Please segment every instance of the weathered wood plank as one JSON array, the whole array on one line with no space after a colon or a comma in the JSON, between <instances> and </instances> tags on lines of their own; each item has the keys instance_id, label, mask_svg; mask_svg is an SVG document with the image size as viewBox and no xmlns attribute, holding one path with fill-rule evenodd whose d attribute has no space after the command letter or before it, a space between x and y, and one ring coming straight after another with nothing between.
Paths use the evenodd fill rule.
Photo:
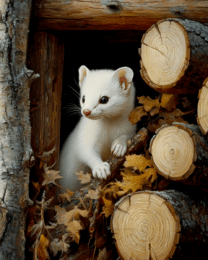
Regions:
<instances>
[{"instance_id":1,"label":"weathered wood plank","mask_svg":"<svg viewBox=\"0 0 208 260\"><path fill-rule=\"evenodd\" d=\"M204 23L208 23L208 18L207 14L208 10L208 2L203 0L199 1L191 0L170 0L166 1L156 0L143 0L145 1L129 0L126 1L122 0L115 1L105 0L97 1L99 0L76 0L72 1L64 0L37 0L34 4L33 17L36 21L39 29L52 30L146 30L153 24L162 19L169 18L174 18L189 19Z\"/></svg>"},{"instance_id":2,"label":"weathered wood plank","mask_svg":"<svg viewBox=\"0 0 208 260\"><path fill-rule=\"evenodd\" d=\"M57 37L45 32L37 32L32 35L29 42L28 59L28 66L40 74L40 78L35 81L32 85L30 94L31 106L31 110L30 117L31 115L32 136L31 143L35 156L39 158L42 162L46 162L48 166L54 165L54 169L58 169L58 165L60 138L61 101L62 85L62 79L64 59L64 45Z\"/></svg>"}]
</instances>

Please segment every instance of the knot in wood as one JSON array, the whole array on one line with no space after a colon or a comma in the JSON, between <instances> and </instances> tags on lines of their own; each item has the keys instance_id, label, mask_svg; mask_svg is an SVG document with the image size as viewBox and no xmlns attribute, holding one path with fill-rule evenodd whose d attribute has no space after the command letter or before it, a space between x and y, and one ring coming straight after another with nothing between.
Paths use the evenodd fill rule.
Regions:
<instances>
[{"instance_id":1,"label":"knot in wood","mask_svg":"<svg viewBox=\"0 0 208 260\"><path fill-rule=\"evenodd\" d=\"M122 8L122 6L120 2L114 1L110 1L106 3L107 8L113 11L120 11Z\"/></svg>"}]
</instances>

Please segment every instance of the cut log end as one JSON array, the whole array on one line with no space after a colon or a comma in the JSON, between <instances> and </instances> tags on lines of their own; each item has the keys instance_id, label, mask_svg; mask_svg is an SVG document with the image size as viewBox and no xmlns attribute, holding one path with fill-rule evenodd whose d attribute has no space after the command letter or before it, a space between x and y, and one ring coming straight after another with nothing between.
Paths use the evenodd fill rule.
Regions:
<instances>
[{"instance_id":1,"label":"cut log end","mask_svg":"<svg viewBox=\"0 0 208 260\"><path fill-rule=\"evenodd\" d=\"M195 145L192 132L188 129L176 124L172 126L165 126L159 129L156 136L151 142L150 150L152 154L152 160L159 173L163 176L168 179L175 180L182 180L188 178L194 171L195 167L193 163L195 161L196 157Z\"/></svg>"},{"instance_id":2,"label":"cut log end","mask_svg":"<svg viewBox=\"0 0 208 260\"><path fill-rule=\"evenodd\" d=\"M152 26L146 33L142 38L141 53L141 74L146 83L156 90L161 92L172 93L168 91L168 90L173 88L183 75L188 66L190 57L189 38L187 33L183 26L178 21L173 21L163 20Z\"/></svg>"},{"instance_id":3,"label":"cut log end","mask_svg":"<svg viewBox=\"0 0 208 260\"><path fill-rule=\"evenodd\" d=\"M208 134L208 78L204 81L202 89L199 92L199 98L197 110L197 121L203 134L206 135Z\"/></svg>"},{"instance_id":4,"label":"cut log end","mask_svg":"<svg viewBox=\"0 0 208 260\"><path fill-rule=\"evenodd\" d=\"M174 253L176 246L179 242L180 222L171 204L157 194L149 192L138 192L129 197L125 197L117 203L111 221L111 228L114 234L114 237L116 241L116 246L120 256L123 259L128 259L147 260L152 259L163 260L171 258Z\"/></svg>"}]
</instances>

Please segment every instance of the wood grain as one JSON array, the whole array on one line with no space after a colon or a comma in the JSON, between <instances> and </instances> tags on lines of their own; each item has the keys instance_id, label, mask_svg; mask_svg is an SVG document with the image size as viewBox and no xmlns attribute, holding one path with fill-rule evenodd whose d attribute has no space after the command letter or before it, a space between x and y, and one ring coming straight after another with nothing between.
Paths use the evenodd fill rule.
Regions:
<instances>
[{"instance_id":1,"label":"wood grain","mask_svg":"<svg viewBox=\"0 0 208 260\"><path fill-rule=\"evenodd\" d=\"M39 158L42 162L46 162L49 167L54 165L54 169L58 169L60 137L60 128L61 106L62 81L64 54L64 46L62 42L51 34L44 32L38 32L31 35L28 53L28 66L40 74L40 78L35 81L32 85L30 94L31 106L31 116L32 136L31 143L35 156Z\"/></svg>"},{"instance_id":2,"label":"wood grain","mask_svg":"<svg viewBox=\"0 0 208 260\"><path fill-rule=\"evenodd\" d=\"M155 259L159 260L176 259L197 259L201 252L207 250L207 243L206 220L208 215L208 211L206 206L207 202L205 198L201 199L194 194L188 196L180 192L173 190L160 192L154 191L142 191L127 195L119 200L115 205L113 214L111 218L111 230L114 234L115 242L119 254L121 259L144 260Z\"/></svg>"},{"instance_id":3,"label":"wood grain","mask_svg":"<svg viewBox=\"0 0 208 260\"><path fill-rule=\"evenodd\" d=\"M200 90L198 96L199 99L197 109L197 122L200 127L201 130L204 135L207 135L208 133L208 78L205 78L207 79L203 82L203 86Z\"/></svg>"},{"instance_id":4,"label":"wood grain","mask_svg":"<svg viewBox=\"0 0 208 260\"><path fill-rule=\"evenodd\" d=\"M158 22L148 29L142 38L142 43L140 51L141 61L140 60L141 68L140 72L142 77L147 84L158 92L176 94L176 95L183 94L195 94L202 85L207 76L208 62L208 48L207 44L208 36L208 27L194 21L177 19L165 19Z\"/></svg>"},{"instance_id":5,"label":"wood grain","mask_svg":"<svg viewBox=\"0 0 208 260\"><path fill-rule=\"evenodd\" d=\"M33 11L33 18L36 22L39 29L44 30L125 30L146 30L160 19L173 18L189 19L204 23L208 23L207 9L208 11L208 2L203 0L199 1L189 0L188 2L185 0L168 1L154 0L146 0L142 1L132 0L125 1L121 0L116 1L104 0L99 1L97 0L76 0L72 1L64 0L39 0L34 2Z\"/></svg>"}]
</instances>

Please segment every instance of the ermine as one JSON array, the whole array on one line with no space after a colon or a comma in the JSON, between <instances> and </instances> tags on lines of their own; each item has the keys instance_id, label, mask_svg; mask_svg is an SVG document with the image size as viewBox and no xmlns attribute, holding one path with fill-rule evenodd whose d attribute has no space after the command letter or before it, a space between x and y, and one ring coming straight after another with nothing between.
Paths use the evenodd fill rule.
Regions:
<instances>
[{"instance_id":1,"label":"ermine","mask_svg":"<svg viewBox=\"0 0 208 260\"><path fill-rule=\"evenodd\" d=\"M135 97L135 88L133 84L133 71L128 67L123 67L116 70L90 70L85 66L80 66L79 71L80 103L82 116L76 127L68 137L64 144L60 157L60 175L64 178L60 180L61 186L72 191L78 191L82 186L75 172L79 172L83 170L87 171L91 170L93 177L101 179L106 179L111 174L109 165L106 161L112 154L118 157L123 156L127 150L127 141L135 133L136 127L131 124L128 119L130 112L134 109Z\"/></svg>"}]
</instances>

